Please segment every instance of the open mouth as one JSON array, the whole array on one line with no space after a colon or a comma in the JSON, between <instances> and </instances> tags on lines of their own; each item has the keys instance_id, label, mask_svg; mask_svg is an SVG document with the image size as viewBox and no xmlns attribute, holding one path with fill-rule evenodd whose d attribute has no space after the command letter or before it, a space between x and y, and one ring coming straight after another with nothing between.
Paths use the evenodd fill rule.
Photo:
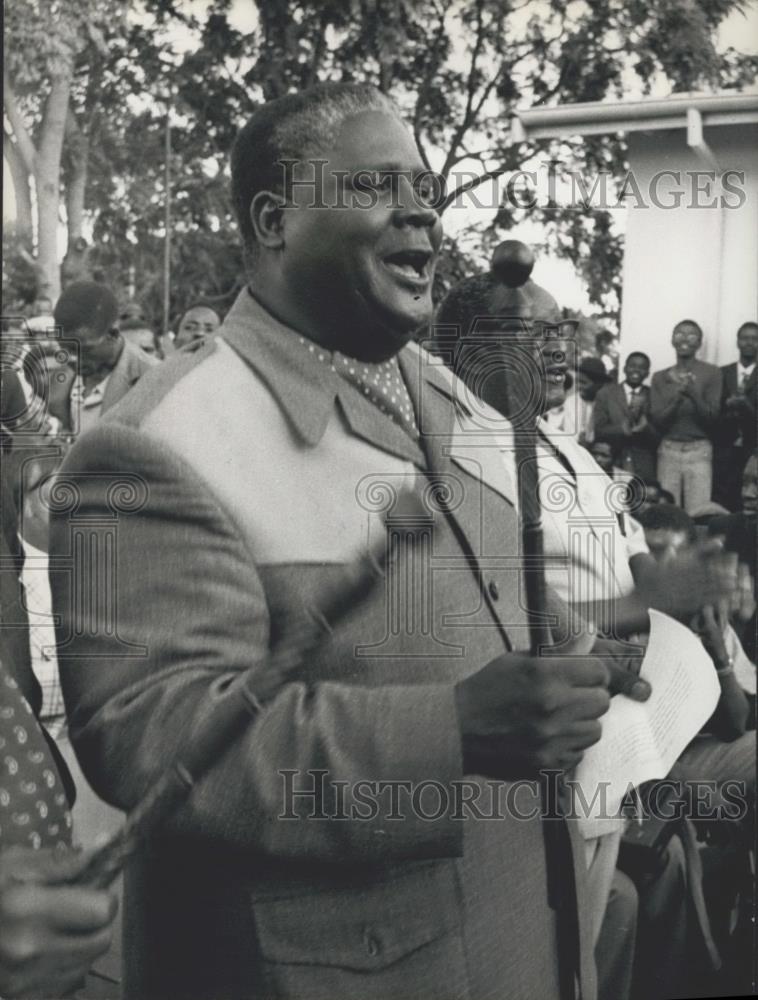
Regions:
<instances>
[{"instance_id":1,"label":"open mouth","mask_svg":"<svg viewBox=\"0 0 758 1000\"><path fill-rule=\"evenodd\" d=\"M383 258L384 266L394 274L416 287L426 286L429 282L429 265L432 256L431 252L422 250L404 250L389 255Z\"/></svg>"},{"instance_id":2,"label":"open mouth","mask_svg":"<svg viewBox=\"0 0 758 1000\"><path fill-rule=\"evenodd\" d=\"M564 365L553 365L545 367L545 375L548 382L558 385L563 385L565 382L565 378L567 371L567 367Z\"/></svg>"}]
</instances>

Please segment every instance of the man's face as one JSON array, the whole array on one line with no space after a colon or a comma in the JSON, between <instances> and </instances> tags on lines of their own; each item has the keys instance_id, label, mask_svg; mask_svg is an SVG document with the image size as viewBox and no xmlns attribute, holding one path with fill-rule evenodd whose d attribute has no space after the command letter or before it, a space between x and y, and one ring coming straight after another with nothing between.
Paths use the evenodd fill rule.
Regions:
<instances>
[{"instance_id":1,"label":"man's face","mask_svg":"<svg viewBox=\"0 0 758 1000\"><path fill-rule=\"evenodd\" d=\"M592 401L596 396L600 386L591 378L582 372L578 372L576 378L577 393L584 401Z\"/></svg>"},{"instance_id":2,"label":"man's face","mask_svg":"<svg viewBox=\"0 0 758 1000\"><path fill-rule=\"evenodd\" d=\"M610 445L605 442L594 442L591 446L590 450L593 457L602 470L610 475L613 470L612 450Z\"/></svg>"},{"instance_id":3,"label":"man's face","mask_svg":"<svg viewBox=\"0 0 758 1000\"><path fill-rule=\"evenodd\" d=\"M99 371L106 373L113 369L118 359L121 343L121 337L117 329L113 327L100 334L89 327L80 327L72 335L79 343L79 373L85 377Z\"/></svg>"},{"instance_id":4,"label":"man's face","mask_svg":"<svg viewBox=\"0 0 758 1000\"><path fill-rule=\"evenodd\" d=\"M536 353L538 364L538 369L542 384L544 404L542 408L543 413L549 410L562 405L566 397L565 381L567 373L573 364L575 349L574 340L562 337L557 331L555 336L550 335L537 342Z\"/></svg>"},{"instance_id":5,"label":"man's face","mask_svg":"<svg viewBox=\"0 0 758 1000\"><path fill-rule=\"evenodd\" d=\"M203 306L198 306L187 311L182 318L175 339L175 347L182 347L194 341L211 335L220 326L220 319L213 309Z\"/></svg>"},{"instance_id":6,"label":"man's face","mask_svg":"<svg viewBox=\"0 0 758 1000\"><path fill-rule=\"evenodd\" d=\"M415 192L415 181L425 170L413 138L403 123L390 113L374 110L352 115L342 125L330 150L325 153L324 184L316 183L316 192L328 208L313 208L314 186L295 187L292 206L284 212L284 244L282 257L283 293L298 304L301 315L308 316L315 339L321 339L326 332L342 351L365 360L381 360L396 354L432 313L432 275L442 236L439 215ZM302 176L309 180L320 175L306 164ZM371 175L376 183L366 183Z\"/></svg>"},{"instance_id":7,"label":"man's face","mask_svg":"<svg viewBox=\"0 0 758 1000\"><path fill-rule=\"evenodd\" d=\"M645 538L651 554L658 562L666 562L674 558L677 554L687 543L687 534L682 531L676 531L666 528L656 528L654 529L645 529Z\"/></svg>"},{"instance_id":8,"label":"man's face","mask_svg":"<svg viewBox=\"0 0 758 1000\"><path fill-rule=\"evenodd\" d=\"M125 340L145 353L152 356L156 354L156 346L155 339L151 330L146 328L136 328L126 331L122 331L122 335Z\"/></svg>"},{"instance_id":9,"label":"man's face","mask_svg":"<svg viewBox=\"0 0 758 1000\"><path fill-rule=\"evenodd\" d=\"M699 330L691 324L687 323L683 323L675 326L672 336L672 344L676 352L677 358L682 360L693 358L701 345L702 340L702 336Z\"/></svg>"},{"instance_id":10,"label":"man's face","mask_svg":"<svg viewBox=\"0 0 758 1000\"><path fill-rule=\"evenodd\" d=\"M737 339L737 345L742 363L746 365L751 364L756 361L758 354L758 326L754 327L750 326L743 329L739 332Z\"/></svg>"},{"instance_id":11,"label":"man's face","mask_svg":"<svg viewBox=\"0 0 758 1000\"><path fill-rule=\"evenodd\" d=\"M636 356L632 356L626 362L624 369L625 378L627 383L632 387L636 387L642 384L649 374L649 366L645 359Z\"/></svg>"},{"instance_id":12,"label":"man's face","mask_svg":"<svg viewBox=\"0 0 758 1000\"><path fill-rule=\"evenodd\" d=\"M751 456L746 465L743 473L741 495L742 508L744 512L753 514L758 513L758 460L755 456Z\"/></svg>"}]
</instances>

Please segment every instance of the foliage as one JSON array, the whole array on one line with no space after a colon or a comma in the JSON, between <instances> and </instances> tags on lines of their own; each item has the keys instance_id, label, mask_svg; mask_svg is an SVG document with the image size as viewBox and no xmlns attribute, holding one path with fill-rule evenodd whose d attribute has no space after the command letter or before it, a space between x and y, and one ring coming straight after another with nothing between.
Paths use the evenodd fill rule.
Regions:
<instances>
[{"instance_id":1,"label":"foliage","mask_svg":"<svg viewBox=\"0 0 758 1000\"><path fill-rule=\"evenodd\" d=\"M61 175L65 195L74 190L77 177L86 193L80 212L72 202L67 223L84 222L94 244L88 262L125 297L133 291L159 327L165 192L165 127L168 114L172 121L172 312L203 293L226 303L240 283L241 259L228 199L227 158L236 129L260 102L321 80L370 80L394 98L412 126L426 163L441 171L454 191L460 170L476 171L477 180L505 175L540 156L559 158L568 170L624 172L625 147L616 136L577 142L516 144L509 123L515 108L622 96L631 76L646 90L663 80L673 92L711 86L739 88L756 77L756 59L715 49L715 30L726 15L741 6L739 0L597 0L543 0L249 0L250 29L239 27L240 5L223 0L192 6L169 0L144 0L121 19L107 0L8 0L5 22L18 49L11 54L10 71L32 131L43 119L46 88L60 63L71 56L75 65ZM545 246L572 261L586 282L592 302L611 313L618 305L622 245L607 212L569 209L551 203L525 208L509 204L446 242L436 291L482 264L491 246L527 217L545 224ZM179 28L189 44L178 51L170 46ZM34 15L20 31L20 11L31 7Z\"/></svg>"}]
</instances>

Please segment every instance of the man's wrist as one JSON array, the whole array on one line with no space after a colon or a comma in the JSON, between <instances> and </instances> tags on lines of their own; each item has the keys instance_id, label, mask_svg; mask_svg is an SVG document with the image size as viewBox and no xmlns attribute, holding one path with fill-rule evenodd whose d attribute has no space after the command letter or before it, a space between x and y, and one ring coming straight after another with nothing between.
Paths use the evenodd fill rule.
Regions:
<instances>
[{"instance_id":1,"label":"man's wrist","mask_svg":"<svg viewBox=\"0 0 758 1000\"><path fill-rule=\"evenodd\" d=\"M734 663L732 657L728 657L725 659L721 659L714 661L716 669L717 675L721 677L727 676L734 673Z\"/></svg>"}]
</instances>

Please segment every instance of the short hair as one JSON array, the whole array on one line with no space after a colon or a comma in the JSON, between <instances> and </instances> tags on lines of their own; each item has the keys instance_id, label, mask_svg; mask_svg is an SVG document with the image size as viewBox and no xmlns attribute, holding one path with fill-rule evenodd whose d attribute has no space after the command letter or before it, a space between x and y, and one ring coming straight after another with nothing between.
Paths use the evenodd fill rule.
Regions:
<instances>
[{"instance_id":1,"label":"short hair","mask_svg":"<svg viewBox=\"0 0 758 1000\"><path fill-rule=\"evenodd\" d=\"M649 369L651 366L651 360L649 356L644 352L640 351L631 351L625 360L625 364L629 362L632 358L639 358L643 360L646 364Z\"/></svg>"},{"instance_id":2,"label":"short hair","mask_svg":"<svg viewBox=\"0 0 758 1000\"><path fill-rule=\"evenodd\" d=\"M222 315L217 307L205 301L199 300L187 305L179 315L176 326L180 326L185 316L191 311L195 309L202 308L212 311L218 318L220 323L223 319Z\"/></svg>"},{"instance_id":3,"label":"short hair","mask_svg":"<svg viewBox=\"0 0 758 1000\"><path fill-rule=\"evenodd\" d=\"M116 297L105 285L90 281L80 281L68 285L63 291L55 306L54 315L55 324L63 329L64 334L71 334L83 327L88 327L98 334L103 334L116 323L119 311Z\"/></svg>"},{"instance_id":4,"label":"short hair","mask_svg":"<svg viewBox=\"0 0 758 1000\"><path fill-rule=\"evenodd\" d=\"M738 328L737 335L738 337L745 330L749 328L752 329L758 329L758 321L746 321Z\"/></svg>"},{"instance_id":5,"label":"short hair","mask_svg":"<svg viewBox=\"0 0 758 1000\"><path fill-rule=\"evenodd\" d=\"M276 99L260 106L237 135L231 154L231 187L233 204L244 248L249 255L255 252L255 237L249 210L253 198L263 190L282 191L282 177L281 160L296 160L326 152L333 143L340 126L350 116L368 110L382 110L401 118L399 110L385 95L371 85L359 83L326 83Z\"/></svg>"},{"instance_id":6,"label":"short hair","mask_svg":"<svg viewBox=\"0 0 758 1000\"><path fill-rule=\"evenodd\" d=\"M613 342L616 338L612 331L605 329L597 333L595 337L595 345L598 350L602 344Z\"/></svg>"},{"instance_id":7,"label":"short hair","mask_svg":"<svg viewBox=\"0 0 758 1000\"><path fill-rule=\"evenodd\" d=\"M687 325L694 327L697 331L699 335L701 340L703 339L703 331L700 325L695 321L691 319L683 319L675 324L673 330L674 332L682 326Z\"/></svg>"},{"instance_id":8,"label":"short hair","mask_svg":"<svg viewBox=\"0 0 758 1000\"><path fill-rule=\"evenodd\" d=\"M697 537L696 526L694 521L687 512L677 506L666 504L652 506L637 515L637 519L645 530L666 530L678 533L684 533L690 542L694 542Z\"/></svg>"}]
</instances>

